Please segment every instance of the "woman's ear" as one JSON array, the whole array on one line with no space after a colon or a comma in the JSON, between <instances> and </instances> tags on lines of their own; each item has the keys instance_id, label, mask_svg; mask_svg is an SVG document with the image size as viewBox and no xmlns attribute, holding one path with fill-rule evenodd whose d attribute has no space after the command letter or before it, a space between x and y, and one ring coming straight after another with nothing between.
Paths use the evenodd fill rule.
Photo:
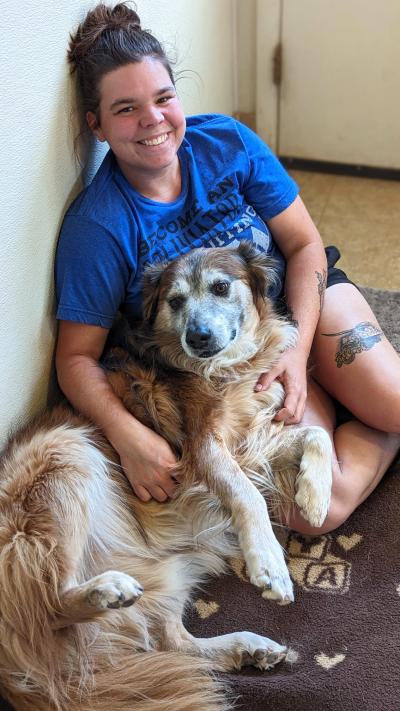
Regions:
<instances>
[{"instance_id":1,"label":"woman's ear","mask_svg":"<svg viewBox=\"0 0 400 711\"><path fill-rule=\"evenodd\" d=\"M99 141L104 142L106 139L102 131L96 116L93 112L89 111L86 114L86 120L89 127L92 132L96 137Z\"/></svg>"}]
</instances>

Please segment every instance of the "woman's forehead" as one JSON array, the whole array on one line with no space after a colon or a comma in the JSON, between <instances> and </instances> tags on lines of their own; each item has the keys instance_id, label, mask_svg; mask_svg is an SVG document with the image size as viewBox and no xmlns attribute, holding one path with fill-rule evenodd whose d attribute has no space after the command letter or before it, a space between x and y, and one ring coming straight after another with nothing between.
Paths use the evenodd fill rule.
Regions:
<instances>
[{"instance_id":1,"label":"woman's forehead","mask_svg":"<svg viewBox=\"0 0 400 711\"><path fill-rule=\"evenodd\" d=\"M161 61L154 58L146 57L141 62L130 63L112 70L104 75L100 82L100 92L102 97L112 104L117 101L125 99L132 101L138 101L145 95L151 94L156 96L174 88L167 70Z\"/></svg>"}]
</instances>

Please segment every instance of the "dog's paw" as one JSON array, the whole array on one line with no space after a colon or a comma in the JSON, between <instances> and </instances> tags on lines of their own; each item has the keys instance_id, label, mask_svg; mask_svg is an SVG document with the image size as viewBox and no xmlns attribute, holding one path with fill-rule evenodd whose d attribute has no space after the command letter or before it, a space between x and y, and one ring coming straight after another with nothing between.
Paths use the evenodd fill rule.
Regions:
<instances>
[{"instance_id":1,"label":"dog's paw","mask_svg":"<svg viewBox=\"0 0 400 711\"><path fill-rule=\"evenodd\" d=\"M296 481L296 490L295 501L303 518L309 522L312 526L317 528L322 526L327 516L331 497L331 487L326 485L325 480L321 480L316 472L312 473L306 471L299 474Z\"/></svg>"},{"instance_id":2,"label":"dog's paw","mask_svg":"<svg viewBox=\"0 0 400 711\"><path fill-rule=\"evenodd\" d=\"M294 601L294 596L293 585L289 575L282 571L282 573L278 575L272 575L264 570L263 574L256 576L256 578L251 578L251 582L258 587L262 589L262 597L276 602L281 605L287 605Z\"/></svg>"},{"instance_id":3,"label":"dog's paw","mask_svg":"<svg viewBox=\"0 0 400 711\"><path fill-rule=\"evenodd\" d=\"M128 607L134 604L143 594L143 588L135 579L130 576L120 572L112 571L108 571L96 577L91 580L90 590L89 588L86 598L89 605L99 610L112 609L118 609L122 607Z\"/></svg>"},{"instance_id":4,"label":"dog's paw","mask_svg":"<svg viewBox=\"0 0 400 711\"><path fill-rule=\"evenodd\" d=\"M245 646L239 651L235 660L235 668L240 669L245 666L253 666L263 671L269 670L279 663L285 660L294 661L296 657L295 653L291 650L265 637L249 632L238 633L241 635L241 645Z\"/></svg>"},{"instance_id":5,"label":"dog's paw","mask_svg":"<svg viewBox=\"0 0 400 711\"><path fill-rule=\"evenodd\" d=\"M262 590L262 597L277 602L282 605L288 604L294 601L293 585L281 550L277 542L275 547L278 547L277 555L274 556L271 550L263 555L261 551L257 551L257 555L247 559L247 570L251 583Z\"/></svg>"}]
</instances>

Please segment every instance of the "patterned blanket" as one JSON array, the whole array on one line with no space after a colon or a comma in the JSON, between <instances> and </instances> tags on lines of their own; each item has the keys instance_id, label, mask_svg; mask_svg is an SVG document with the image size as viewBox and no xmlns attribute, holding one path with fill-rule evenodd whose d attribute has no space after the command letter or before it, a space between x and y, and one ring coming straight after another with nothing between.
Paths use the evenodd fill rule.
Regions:
<instances>
[{"instance_id":1,"label":"patterned blanket","mask_svg":"<svg viewBox=\"0 0 400 711\"><path fill-rule=\"evenodd\" d=\"M287 643L300 654L297 664L279 666L269 673L262 673L250 668L228 676L233 694L239 698L237 709L252 711L400 711L400 459L389 471L377 489L340 529L316 539L305 539L299 535L281 532L280 538L287 551L289 566L295 585L295 603L284 608L263 600L246 578L242 560L232 560L232 573L210 583L198 596L188 614L188 627L197 636L205 637L246 629L266 635L279 642ZM400 293L363 289L364 293L374 310L383 329L396 348L400 351Z\"/></svg>"}]
</instances>

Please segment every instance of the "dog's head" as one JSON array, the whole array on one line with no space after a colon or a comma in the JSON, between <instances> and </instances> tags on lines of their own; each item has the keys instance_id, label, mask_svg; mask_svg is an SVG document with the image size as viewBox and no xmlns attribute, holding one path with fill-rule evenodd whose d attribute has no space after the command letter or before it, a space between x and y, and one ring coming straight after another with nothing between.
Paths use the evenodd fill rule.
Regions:
<instances>
[{"instance_id":1,"label":"dog's head","mask_svg":"<svg viewBox=\"0 0 400 711\"><path fill-rule=\"evenodd\" d=\"M267 291L274 278L273 262L267 257L256 252L249 243L243 242L236 248L202 248L193 250L166 265L156 265L147 271L144 278L144 318L146 323L164 344L179 340L180 346L187 356L198 359L211 359L223 354L228 357L247 353L261 315L265 310L267 303Z\"/></svg>"}]
</instances>

